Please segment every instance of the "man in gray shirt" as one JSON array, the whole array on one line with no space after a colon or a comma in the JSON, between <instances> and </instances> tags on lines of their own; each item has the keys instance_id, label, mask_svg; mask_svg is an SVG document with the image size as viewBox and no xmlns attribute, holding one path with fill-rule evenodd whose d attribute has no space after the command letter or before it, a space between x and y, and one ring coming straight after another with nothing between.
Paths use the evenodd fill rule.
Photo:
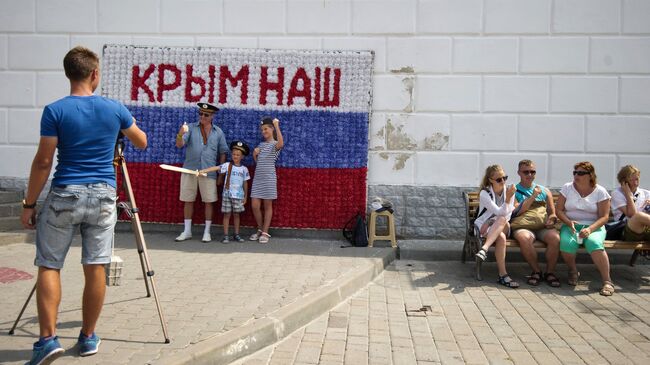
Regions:
<instances>
[{"instance_id":1,"label":"man in gray shirt","mask_svg":"<svg viewBox=\"0 0 650 365\"><path fill-rule=\"evenodd\" d=\"M176 148L186 147L186 155L183 167L192 170L202 170L225 162L228 148L223 131L212 123L214 116L219 109L215 106L207 103L198 103L199 122L182 125L176 137ZM196 176L183 173L181 177L180 199L184 204L184 231L177 237L175 241L183 241L191 238L191 227L194 203L198 189L205 205L205 227L202 242L211 242L210 228L213 214L213 205L218 199L216 183L217 173L212 172L205 176Z\"/></svg>"}]
</instances>

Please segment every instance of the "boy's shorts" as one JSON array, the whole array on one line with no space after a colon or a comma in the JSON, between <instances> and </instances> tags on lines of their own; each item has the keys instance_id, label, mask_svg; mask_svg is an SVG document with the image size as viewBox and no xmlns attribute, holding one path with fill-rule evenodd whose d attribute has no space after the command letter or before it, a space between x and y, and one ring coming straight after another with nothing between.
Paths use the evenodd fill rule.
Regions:
<instances>
[{"instance_id":1,"label":"boy's shorts","mask_svg":"<svg viewBox=\"0 0 650 365\"><path fill-rule=\"evenodd\" d=\"M224 195L222 198L222 208L221 206L222 213L229 213L233 212L236 213L240 213L244 211L243 199L239 199L233 198Z\"/></svg>"},{"instance_id":2,"label":"boy's shorts","mask_svg":"<svg viewBox=\"0 0 650 365\"><path fill-rule=\"evenodd\" d=\"M95 183L97 184L70 185L52 188L38 214L36 226L36 252L35 265L55 269L61 269L75 233L80 231L82 240L82 264L105 264L110 262L111 256L111 246L117 215L116 202L117 198L115 188L105 183Z\"/></svg>"},{"instance_id":3,"label":"boy's shorts","mask_svg":"<svg viewBox=\"0 0 650 365\"><path fill-rule=\"evenodd\" d=\"M185 202L193 202L196 200L197 190L200 191L203 203L210 203L218 201L217 192L216 180L203 176L196 176L183 173L181 176L180 193L179 200Z\"/></svg>"}]
</instances>

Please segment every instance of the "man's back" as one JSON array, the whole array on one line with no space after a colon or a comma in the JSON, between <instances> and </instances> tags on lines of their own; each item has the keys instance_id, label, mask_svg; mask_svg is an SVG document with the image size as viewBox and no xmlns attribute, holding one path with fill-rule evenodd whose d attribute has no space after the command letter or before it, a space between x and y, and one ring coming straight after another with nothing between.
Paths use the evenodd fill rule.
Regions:
<instances>
[{"instance_id":1,"label":"man's back","mask_svg":"<svg viewBox=\"0 0 650 365\"><path fill-rule=\"evenodd\" d=\"M43 137L52 136L58 138L58 162L54 176L53 185L83 184L105 182L115 187L115 177L112 163L114 155L114 147L119 131L130 127L133 123L131 115L123 105L110 99L94 96L67 96L45 107L41 121L41 133Z\"/></svg>"}]
</instances>

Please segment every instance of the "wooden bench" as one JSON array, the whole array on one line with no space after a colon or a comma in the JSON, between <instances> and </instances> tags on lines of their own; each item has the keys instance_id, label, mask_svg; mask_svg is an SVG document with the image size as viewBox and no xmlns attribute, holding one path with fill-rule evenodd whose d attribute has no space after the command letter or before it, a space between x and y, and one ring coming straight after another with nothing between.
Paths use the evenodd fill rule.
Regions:
<instances>
[{"instance_id":1,"label":"wooden bench","mask_svg":"<svg viewBox=\"0 0 650 365\"><path fill-rule=\"evenodd\" d=\"M464 192L463 196L465 204L466 216L466 234L461 259L462 263L466 262L467 258L474 258L479 249L482 245L483 238L478 237L473 222L478 213L479 203L479 192ZM606 249L625 249L634 250L628 265L634 266L641 250L650 250L650 241L639 241L633 242L631 241L607 240L603 243ZM477 280L482 280L481 270L482 260L476 260L476 266L475 271ZM515 239L509 238L506 242L506 247L519 247L518 243ZM543 242L535 241L533 246L538 249L547 247ZM556 203L560 193L553 193L554 200Z\"/></svg>"}]
</instances>

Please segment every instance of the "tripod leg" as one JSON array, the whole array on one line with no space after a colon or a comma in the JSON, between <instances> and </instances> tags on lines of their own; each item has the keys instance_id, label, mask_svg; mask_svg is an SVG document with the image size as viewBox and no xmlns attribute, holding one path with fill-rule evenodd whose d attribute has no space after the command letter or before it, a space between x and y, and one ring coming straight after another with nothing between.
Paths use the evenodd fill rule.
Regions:
<instances>
[{"instance_id":1,"label":"tripod leg","mask_svg":"<svg viewBox=\"0 0 650 365\"><path fill-rule=\"evenodd\" d=\"M150 296L149 291L148 280L151 280L151 287L154 297L162 327L165 340L165 343L170 343L170 339L168 335L167 327L160 302L157 293L154 277L154 272L151 267L143 232L133 192L130 181L126 164L123 158L120 158L120 164L122 173L123 183L131 209L131 215L132 227L136 237L137 247L139 254L144 277L145 284L147 289L148 296Z\"/></svg>"},{"instance_id":2,"label":"tripod leg","mask_svg":"<svg viewBox=\"0 0 650 365\"><path fill-rule=\"evenodd\" d=\"M142 244L143 236L138 235L139 229L138 225L139 223L139 218L136 223L136 218L135 214L131 217L132 224L132 228L135 233L136 231L136 243L144 281L147 295L147 297L151 297L151 294L148 281L147 279L148 265L145 265L143 243Z\"/></svg>"},{"instance_id":3,"label":"tripod leg","mask_svg":"<svg viewBox=\"0 0 650 365\"><path fill-rule=\"evenodd\" d=\"M36 290L37 284L35 283L28 297L21 310L12 327L9 332L9 335L13 335L15 329L27 306Z\"/></svg>"}]
</instances>

